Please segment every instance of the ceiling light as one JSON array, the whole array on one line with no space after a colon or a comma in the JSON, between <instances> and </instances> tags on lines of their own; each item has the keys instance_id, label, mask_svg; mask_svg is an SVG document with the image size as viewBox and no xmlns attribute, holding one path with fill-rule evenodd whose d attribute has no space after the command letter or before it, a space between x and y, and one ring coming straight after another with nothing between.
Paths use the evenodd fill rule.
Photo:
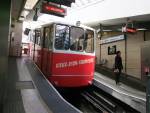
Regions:
<instances>
[{"instance_id":1,"label":"ceiling light","mask_svg":"<svg viewBox=\"0 0 150 113\"><path fill-rule=\"evenodd\" d=\"M110 29L106 29L104 30L103 28L102 32L109 32L113 30ZM97 32L97 33L101 31L99 28L96 32Z\"/></svg>"},{"instance_id":2,"label":"ceiling light","mask_svg":"<svg viewBox=\"0 0 150 113\"><path fill-rule=\"evenodd\" d=\"M89 6L92 6L99 3L105 1L103 0L92 0L94 1L90 0L91 1L87 0L76 0L74 4L73 2L72 4L75 10L76 9L80 9L85 8Z\"/></svg>"},{"instance_id":3,"label":"ceiling light","mask_svg":"<svg viewBox=\"0 0 150 113\"><path fill-rule=\"evenodd\" d=\"M136 30L141 31L148 30L145 28L139 28Z\"/></svg>"},{"instance_id":4,"label":"ceiling light","mask_svg":"<svg viewBox=\"0 0 150 113\"><path fill-rule=\"evenodd\" d=\"M25 5L24 8L29 10L33 9L33 8L37 2L39 0L27 0Z\"/></svg>"},{"instance_id":5,"label":"ceiling light","mask_svg":"<svg viewBox=\"0 0 150 113\"><path fill-rule=\"evenodd\" d=\"M21 16L22 16L26 17L29 13L29 11L25 10L23 10L21 14Z\"/></svg>"},{"instance_id":6,"label":"ceiling light","mask_svg":"<svg viewBox=\"0 0 150 113\"><path fill-rule=\"evenodd\" d=\"M24 21L24 17L19 17L19 21Z\"/></svg>"},{"instance_id":7,"label":"ceiling light","mask_svg":"<svg viewBox=\"0 0 150 113\"><path fill-rule=\"evenodd\" d=\"M113 30L105 29L107 30L102 30L105 32L109 32Z\"/></svg>"}]
</instances>

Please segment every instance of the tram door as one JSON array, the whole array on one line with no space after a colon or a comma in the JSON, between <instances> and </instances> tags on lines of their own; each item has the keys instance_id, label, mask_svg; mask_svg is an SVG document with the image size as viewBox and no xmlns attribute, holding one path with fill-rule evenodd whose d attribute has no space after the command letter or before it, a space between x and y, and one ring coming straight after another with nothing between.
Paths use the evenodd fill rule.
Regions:
<instances>
[{"instance_id":1,"label":"tram door","mask_svg":"<svg viewBox=\"0 0 150 113\"><path fill-rule=\"evenodd\" d=\"M52 63L51 64L52 54L52 43L53 45L52 41L53 39L52 34L53 36L52 32L52 28L50 27L45 27L44 30L44 35L43 50L42 65L42 70L45 75L48 76L51 74L51 65Z\"/></svg>"},{"instance_id":2,"label":"tram door","mask_svg":"<svg viewBox=\"0 0 150 113\"><path fill-rule=\"evenodd\" d=\"M36 39L35 44L35 49L34 60L36 64L37 64L40 69L41 67L41 30L40 29L36 29L35 32L35 37L36 37L35 41Z\"/></svg>"}]
</instances>

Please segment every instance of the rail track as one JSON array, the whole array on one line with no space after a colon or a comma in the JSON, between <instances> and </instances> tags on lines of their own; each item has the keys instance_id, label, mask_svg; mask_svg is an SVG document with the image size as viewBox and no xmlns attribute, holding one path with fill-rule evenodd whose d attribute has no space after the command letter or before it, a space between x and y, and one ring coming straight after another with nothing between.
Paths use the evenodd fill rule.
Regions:
<instances>
[{"instance_id":1,"label":"rail track","mask_svg":"<svg viewBox=\"0 0 150 113\"><path fill-rule=\"evenodd\" d=\"M140 113L124 103L120 101L108 94L94 86L91 86L89 87L77 89L68 89L58 90L63 97L69 102L76 107L85 113Z\"/></svg>"}]
</instances>

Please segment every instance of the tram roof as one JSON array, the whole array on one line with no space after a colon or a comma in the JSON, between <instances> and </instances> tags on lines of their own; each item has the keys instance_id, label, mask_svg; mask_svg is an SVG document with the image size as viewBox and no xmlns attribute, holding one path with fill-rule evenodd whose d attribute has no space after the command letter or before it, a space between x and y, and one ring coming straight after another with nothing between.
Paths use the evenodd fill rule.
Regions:
<instances>
[{"instance_id":1,"label":"tram roof","mask_svg":"<svg viewBox=\"0 0 150 113\"><path fill-rule=\"evenodd\" d=\"M80 27L86 29L93 30L94 32L95 29L91 27L81 24L82 25L78 26L74 24L67 23L63 22L54 22L50 23L47 23L40 26L43 27L44 27L55 24L59 24L71 26ZM35 29L36 29L36 28L35 27ZM37 29L38 29L38 28L37 27Z\"/></svg>"}]
</instances>

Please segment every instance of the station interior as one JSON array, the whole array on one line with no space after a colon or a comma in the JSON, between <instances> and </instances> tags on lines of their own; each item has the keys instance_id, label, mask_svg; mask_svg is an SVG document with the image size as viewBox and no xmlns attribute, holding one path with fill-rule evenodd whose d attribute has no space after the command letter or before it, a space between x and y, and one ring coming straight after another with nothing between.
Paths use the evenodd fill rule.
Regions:
<instances>
[{"instance_id":1,"label":"station interior","mask_svg":"<svg viewBox=\"0 0 150 113\"><path fill-rule=\"evenodd\" d=\"M6 0L0 4L0 39L0 113L150 113L150 39L150 0L66 0ZM118 52L121 52L121 71L119 75L118 68L116 68L116 57ZM66 40L59 39L64 36Z\"/></svg>"}]
</instances>

